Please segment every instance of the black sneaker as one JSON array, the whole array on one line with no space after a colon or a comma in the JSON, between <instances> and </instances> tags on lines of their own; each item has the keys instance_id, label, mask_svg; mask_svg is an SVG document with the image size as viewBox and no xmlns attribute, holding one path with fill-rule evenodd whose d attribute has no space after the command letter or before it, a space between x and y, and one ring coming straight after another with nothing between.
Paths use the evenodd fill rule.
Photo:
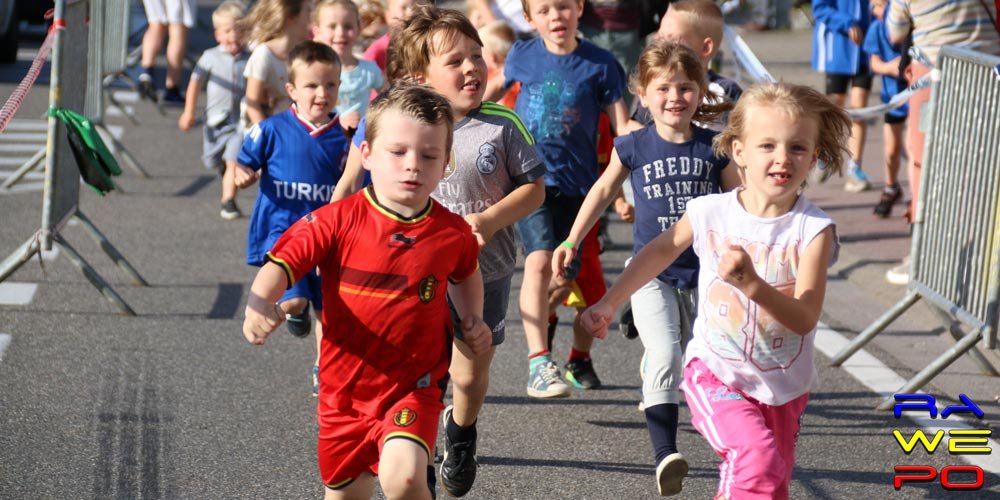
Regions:
<instances>
[{"instance_id":1,"label":"black sneaker","mask_svg":"<svg viewBox=\"0 0 1000 500\"><path fill-rule=\"evenodd\" d=\"M297 337L302 338L306 337L310 334L312 321L311 322L310 309L309 304L298 314L288 315L286 321L287 327L290 333Z\"/></svg>"},{"instance_id":2,"label":"black sneaker","mask_svg":"<svg viewBox=\"0 0 1000 500\"><path fill-rule=\"evenodd\" d=\"M185 106L185 100L178 88L171 88L167 87L163 95L162 104L170 106Z\"/></svg>"},{"instance_id":3,"label":"black sneaker","mask_svg":"<svg viewBox=\"0 0 1000 500\"><path fill-rule=\"evenodd\" d=\"M593 389L600 388L601 382L593 368L592 360L589 358L582 360L570 360L565 366L565 379L574 386L581 389Z\"/></svg>"},{"instance_id":4,"label":"black sneaker","mask_svg":"<svg viewBox=\"0 0 1000 500\"><path fill-rule=\"evenodd\" d=\"M897 183L886 187L882 192L878 203L873 210L874 214L881 218L887 218L891 215L892 207L899 201L902 196L902 192L901 188Z\"/></svg>"},{"instance_id":5,"label":"black sneaker","mask_svg":"<svg viewBox=\"0 0 1000 500\"><path fill-rule=\"evenodd\" d=\"M558 324L559 318L555 315L550 316L548 321L547 336L547 349L551 352L555 334Z\"/></svg>"},{"instance_id":6,"label":"black sneaker","mask_svg":"<svg viewBox=\"0 0 1000 500\"><path fill-rule=\"evenodd\" d=\"M158 97L156 88L152 80L152 76L147 72L144 72L139 75L138 82L138 93L141 98L144 98L154 103L158 103Z\"/></svg>"},{"instance_id":7,"label":"black sneaker","mask_svg":"<svg viewBox=\"0 0 1000 500\"><path fill-rule=\"evenodd\" d=\"M470 491L476 478L477 464L475 455L476 451L476 439L466 442L451 442L447 433L448 422L451 418L453 406L449 405L442 414L443 425L445 429L444 436L444 452L440 468L442 483L446 491L453 497L462 497Z\"/></svg>"},{"instance_id":8,"label":"black sneaker","mask_svg":"<svg viewBox=\"0 0 1000 500\"><path fill-rule=\"evenodd\" d=\"M630 305L628 305L621 315L618 322L619 324L619 333L625 338L631 340L638 337L638 331L634 324L632 309Z\"/></svg>"},{"instance_id":9,"label":"black sneaker","mask_svg":"<svg viewBox=\"0 0 1000 500\"><path fill-rule=\"evenodd\" d=\"M437 480L433 465L427 465L427 481L428 487L430 491L430 495L432 500L436 500L436 486Z\"/></svg>"},{"instance_id":10,"label":"black sneaker","mask_svg":"<svg viewBox=\"0 0 1000 500\"><path fill-rule=\"evenodd\" d=\"M229 220L240 218L242 215L234 199L224 201L221 205L220 215L222 219Z\"/></svg>"}]
</instances>

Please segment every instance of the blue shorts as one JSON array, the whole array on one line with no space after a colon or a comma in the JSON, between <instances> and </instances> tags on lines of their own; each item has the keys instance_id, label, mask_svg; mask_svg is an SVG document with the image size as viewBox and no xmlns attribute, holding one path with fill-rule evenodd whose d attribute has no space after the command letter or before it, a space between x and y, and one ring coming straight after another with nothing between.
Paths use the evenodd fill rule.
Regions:
<instances>
[{"instance_id":1,"label":"blue shorts","mask_svg":"<svg viewBox=\"0 0 1000 500\"><path fill-rule=\"evenodd\" d=\"M524 252L526 256L533 252L541 250L552 252L563 241L567 238L584 199L580 196L569 196L560 194L557 188L546 186L546 199L540 207L521 220L517 222L517 228L524 247ZM580 271L581 265L580 252L566 270L565 278L569 281L574 280Z\"/></svg>"},{"instance_id":2,"label":"blue shorts","mask_svg":"<svg viewBox=\"0 0 1000 500\"><path fill-rule=\"evenodd\" d=\"M298 298L306 298L312 305L314 310L318 312L322 310L322 302L321 281L319 276L315 270L314 270L304 276L290 287L285 292L279 300L279 303Z\"/></svg>"},{"instance_id":3,"label":"blue shorts","mask_svg":"<svg viewBox=\"0 0 1000 500\"><path fill-rule=\"evenodd\" d=\"M484 303L483 320L492 333L492 345L495 346L503 343L505 339L505 320L508 306L512 277L508 277L484 284ZM461 325L461 319L449 300L449 304L454 325L455 337L464 341Z\"/></svg>"}]
</instances>

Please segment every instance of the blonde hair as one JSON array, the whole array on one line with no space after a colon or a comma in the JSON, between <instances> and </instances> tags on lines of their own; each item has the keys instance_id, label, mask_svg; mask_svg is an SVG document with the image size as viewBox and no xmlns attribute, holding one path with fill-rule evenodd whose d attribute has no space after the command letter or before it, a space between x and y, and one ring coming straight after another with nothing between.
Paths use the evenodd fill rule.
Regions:
<instances>
[{"instance_id":1,"label":"blonde hair","mask_svg":"<svg viewBox=\"0 0 1000 500\"><path fill-rule=\"evenodd\" d=\"M242 32L251 34L251 39L261 43L277 38L284 32L288 19L296 17L302 12L304 4L313 0L260 0L250 11L248 15L240 21L239 26Z\"/></svg>"},{"instance_id":2,"label":"blonde hair","mask_svg":"<svg viewBox=\"0 0 1000 500\"><path fill-rule=\"evenodd\" d=\"M318 0L313 13L313 24L319 24L319 16L321 9L338 6L346 10L354 15L356 27L361 28L361 17L358 5L351 0Z\"/></svg>"},{"instance_id":3,"label":"blonde hair","mask_svg":"<svg viewBox=\"0 0 1000 500\"><path fill-rule=\"evenodd\" d=\"M522 7L524 15L530 20L531 16L529 0L521 0ZM584 0L571 0L580 6L582 11L584 3Z\"/></svg>"},{"instance_id":4,"label":"blonde hair","mask_svg":"<svg viewBox=\"0 0 1000 500\"><path fill-rule=\"evenodd\" d=\"M723 15L720 7L713 0L680 0L669 5L668 10L683 14L688 18L688 24L700 38L708 37L712 39L716 52L720 46L723 40L724 22Z\"/></svg>"},{"instance_id":5,"label":"blonde hair","mask_svg":"<svg viewBox=\"0 0 1000 500\"><path fill-rule=\"evenodd\" d=\"M459 36L465 36L473 40L481 47L483 44L476 30L466 16L457 10L437 8L431 5L417 5L412 16L399 28L393 30L390 38L391 54L398 71L387 71L387 76L414 76L425 71L432 55L439 53ZM443 37L437 37L437 33L442 33Z\"/></svg>"},{"instance_id":6,"label":"blonde hair","mask_svg":"<svg viewBox=\"0 0 1000 500\"><path fill-rule=\"evenodd\" d=\"M322 63L337 67L339 73L340 63L339 58L334 50L330 47L322 43L311 41L303 41L298 44L289 52L288 59L288 67L287 71L289 84L295 85L295 74L297 69L308 66L314 63Z\"/></svg>"},{"instance_id":7,"label":"blonde hair","mask_svg":"<svg viewBox=\"0 0 1000 500\"><path fill-rule=\"evenodd\" d=\"M447 99L429 87L407 82L397 82L388 89L380 94L372 103L366 115L365 139L371 146L379 136L380 125L384 114L391 110L395 110L404 116L429 125L445 125L447 130L447 141L445 151L451 151L452 146L454 123L451 107Z\"/></svg>"},{"instance_id":8,"label":"blonde hair","mask_svg":"<svg viewBox=\"0 0 1000 500\"><path fill-rule=\"evenodd\" d=\"M360 23L363 28L368 26L375 22L384 22L385 12L386 9L384 4L379 0L359 0L358 5Z\"/></svg>"},{"instance_id":9,"label":"blonde hair","mask_svg":"<svg viewBox=\"0 0 1000 500\"><path fill-rule=\"evenodd\" d=\"M244 16L246 8L244 4L237 0L226 0L213 11L211 16L213 28L218 29L219 24L224 20L231 20L235 22L240 20Z\"/></svg>"},{"instance_id":10,"label":"blonde hair","mask_svg":"<svg viewBox=\"0 0 1000 500\"><path fill-rule=\"evenodd\" d=\"M702 99L692 119L704 123L711 123L720 119L726 111L733 109L733 102L709 91L706 71L697 54L691 49L675 42L656 40L644 49L630 78L630 90L637 95L644 94L646 86L655 78L679 73L697 84Z\"/></svg>"},{"instance_id":11,"label":"blonde hair","mask_svg":"<svg viewBox=\"0 0 1000 500\"><path fill-rule=\"evenodd\" d=\"M496 56L499 59L505 59L514 42L516 41L516 35L513 29L503 21L497 20L482 26L478 31L481 40L485 49Z\"/></svg>"},{"instance_id":12,"label":"blonde hair","mask_svg":"<svg viewBox=\"0 0 1000 500\"><path fill-rule=\"evenodd\" d=\"M713 139L713 149L716 153L732 157L733 140L743 140L747 132L746 127L748 116L752 109L764 107L781 109L794 118L807 118L815 120L817 127L817 136L816 143L818 159L824 162L831 172L838 173L842 171L851 124L851 120L844 110L830 101L826 96L808 86L785 83L768 83L754 85L743 93L730 116L727 127Z\"/></svg>"}]
</instances>

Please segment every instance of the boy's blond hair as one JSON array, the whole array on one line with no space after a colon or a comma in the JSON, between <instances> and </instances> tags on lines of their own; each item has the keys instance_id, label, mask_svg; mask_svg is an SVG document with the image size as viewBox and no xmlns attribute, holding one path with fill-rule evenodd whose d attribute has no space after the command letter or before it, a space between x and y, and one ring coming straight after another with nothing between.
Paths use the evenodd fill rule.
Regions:
<instances>
[{"instance_id":1,"label":"boy's blond hair","mask_svg":"<svg viewBox=\"0 0 1000 500\"><path fill-rule=\"evenodd\" d=\"M281 36L284 32L287 20L298 16L307 2L313 0L259 0L245 17L240 22L238 26L243 33L251 33L250 38L260 44Z\"/></svg>"},{"instance_id":2,"label":"boy's blond hair","mask_svg":"<svg viewBox=\"0 0 1000 500\"><path fill-rule=\"evenodd\" d=\"M530 20L531 18L531 14L529 0L521 0L522 6L523 11L526 18ZM582 11L584 0L572 0L581 5L580 6Z\"/></svg>"},{"instance_id":3,"label":"boy's blond hair","mask_svg":"<svg viewBox=\"0 0 1000 500\"><path fill-rule=\"evenodd\" d=\"M398 71L401 75L414 76L425 71L432 55L440 53L443 47L448 47L459 36L465 36L473 40L481 47L483 44L477 31L465 15L456 10L438 8L431 5L417 5L413 14L402 26L392 32L390 42L395 63L399 65ZM443 34L439 38L438 33Z\"/></svg>"},{"instance_id":4,"label":"boy's blond hair","mask_svg":"<svg viewBox=\"0 0 1000 500\"><path fill-rule=\"evenodd\" d=\"M288 56L288 80L293 86L295 83L295 74L296 70L314 63L323 63L335 66L339 69L341 64L339 58L334 50L330 47L322 43L311 41L303 41L295 46L290 52Z\"/></svg>"},{"instance_id":5,"label":"boy's blond hair","mask_svg":"<svg viewBox=\"0 0 1000 500\"><path fill-rule=\"evenodd\" d=\"M711 38L714 46L712 56L721 46L723 39L724 19L720 8L713 0L680 0L669 5L668 10L683 14L687 19L687 25L696 32L697 36L701 38Z\"/></svg>"},{"instance_id":6,"label":"boy's blond hair","mask_svg":"<svg viewBox=\"0 0 1000 500\"><path fill-rule=\"evenodd\" d=\"M503 21L496 20L485 25L478 30L479 35L485 50L493 54L500 60L504 60L516 39L516 35L513 29Z\"/></svg>"},{"instance_id":7,"label":"boy's blond hair","mask_svg":"<svg viewBox=\"0 0 1000 500\"><path fill-rule=\"evenodd\" d=\"M226 0L214 10L211 17L213 26L213 28L217 29L219 28L219 24L225 20L230 20L235 22L239 20L245 15L246 9L245 5L241 2L237 0Z\"/></svg>"},{"instance_id":8,"label":"boy's blond hair","mask_svg":"<svg viewBox=\"0 0 1000 500\"><path fill-rule=\"evenodd\" d=\"M698 56L692 49L681 44L669 41L655 40L646 47L640 55L639 60L630 77L630 90L636 95L642 95L647 85L655 78L678 73L695 82L703 99L691 119L703 123L712 123L721 118L725 112L733 109L733 103L708 90L707 72Z\"/></svg>"},{"instance_id":9,"label":"boy's blond hair","mask_svg":"<svg viewBox=\"0 0 1000 500\"><path fill-rule=\"evenodd\" d=\"M358 5L353 0L318 0L313 11L313 23L318 25L320 11L325 8L337 6L341 7L353 14L356 22L356 26L360 29L361 25L361 18Z\"/></svg>"},{"instance_id":10,"label":"boy's blond hair","mask_svg":"<svg viewBox=\"0 0 1000 500\"><path fill-rule=\"evenodd\" d=\"M851 125L851 120L844 110L835 104L823 94L808 86L785 83L768 83L754 85L742 94L729 118L727 127L713 139L713 152L731 157L733 140L745 140L748 115L755 108L777 108L795 118L807 118L815 120L817 128L816 146L819 160L824 162L831 172L840 173L842 169Z\"/></svg>"},{"instance_id":11,"label":"boy's blond hair","mask_svg":"<svg viewBox=\"0 0 1000 500\"><path fill-rule=\"evenodd\" d=\"M380 94L372 103L366 115L365 139L371 146L379 136L380 125L384 114L391 110L395 110L404 116L429 125L445 125L447 130L447 141L445 151L451 151L452 146L454 123L451 107L447 99L427 86L406 82L398 82Z\"/></svg>"}]
</instances>

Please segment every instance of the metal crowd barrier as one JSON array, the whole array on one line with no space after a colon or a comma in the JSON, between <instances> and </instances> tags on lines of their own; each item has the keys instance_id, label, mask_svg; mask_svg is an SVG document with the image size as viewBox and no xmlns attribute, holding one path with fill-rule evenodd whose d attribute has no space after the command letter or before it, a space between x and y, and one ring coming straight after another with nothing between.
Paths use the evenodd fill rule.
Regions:
<instances>
[{"instance_id":1,"label":"metal crowd barrier","mask_svg":"<svg viewBox=\"0 0 1000 500\"><path fill-rule=\"evenodd\" d=\"M101 248L129 277L134 284L144 286L148 284L79 208L80 174L68 142L66 127L56 118L51 115L48 119L48 135L45 153L45 177L41 228L0 264L0 283L6 279L41 250L51 250L53 243L59 246L90 283L125 315L136 315L132 309L61 234L62 228L71 220L75 220L86 229ZM49 94L49 107L82 111L86 100L88 51L88 27L86 22L89 6L87 0L56 0L54 26L56 30L52 54Z\"/></svg>"},{"instance_id":2,"label":"metal crowd barrier","mask_svg":"<svg viewBox=\"0 0 1000 500\"><path fill-rule=\"evenodd\" d=\"M833 357L831 365L839 366L907 310L921 298L951 318L971 327L959 337L957 343L906 383L897 393L912 393L921 388L963 354L972 353L980 341L984 349L996 349L998 312L1000 299L1000 145L1000 58L968 50L946 46L941 51L933 80L930 117L925 140L924 158L911 253L911 271L907 294ZM888 397L878 408L884 410L891 408L894 401Z\"/></svg>"}]
</instances>

